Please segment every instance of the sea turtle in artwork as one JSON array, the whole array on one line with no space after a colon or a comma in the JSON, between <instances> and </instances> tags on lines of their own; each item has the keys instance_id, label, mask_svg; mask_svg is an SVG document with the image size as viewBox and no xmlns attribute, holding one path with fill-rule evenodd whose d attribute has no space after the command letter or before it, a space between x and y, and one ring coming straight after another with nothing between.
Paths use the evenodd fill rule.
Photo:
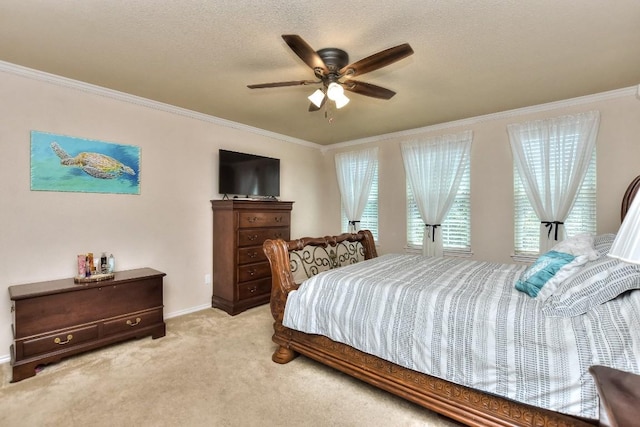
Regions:
<instances>
[{"instance_id":1,"label":"sea turtle in artwork","mask_svg":"<svg viewBox=\"0 0 640 427\"><path fill-rule=\"evenodd\" d=\"M131 175L135 175L134 170L111 157L103 154L91 152L81 152L73 158L61 148L56 142L51 142L51 148L61 160L61 165L72 166L79 166L84 172L93 177L103 179L113 179L125 173Z\"/></svg>"}]
</instances>

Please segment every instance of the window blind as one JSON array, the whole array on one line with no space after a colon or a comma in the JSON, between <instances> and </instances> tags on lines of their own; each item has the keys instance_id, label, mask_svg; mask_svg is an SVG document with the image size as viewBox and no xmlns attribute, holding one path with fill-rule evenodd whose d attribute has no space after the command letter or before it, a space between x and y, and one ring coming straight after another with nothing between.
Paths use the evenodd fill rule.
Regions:
<instances>
[{"instance_id":1,"label":"window blind","mask_svg":"<svg viewBox=\"0 0 640 427\"><path fill-rule=\"evenodd\" d=\"M378 241L378 170L376 167L368 200L362 215L360 224L359 225L359 229L367 229L371 231L375 241ZM341 208L342 216L342 232L349 232L348 220L343 207Z\"/></svg>"},{"instance_id":2,"label":"window blind","mask_svg":"<svg viewBox=\"0 0 640 427\"><path fill-rule=\"evenodd\" d=\"M515 245L514 250L516 255L533 255L539 253L539 244L540 222L527 196L518 172L514 163L514 229ZM589 166L573 207L564 225L567 236L583 233L596 234L596 151L594 150ZM562 153L556 153L554 161L562 161ZM543 159L537 159L539 163Z\"/></svg>"},{"instance_id":3,"label":"window blind","mask_svg":"<svg viewBox=\"0 0 640 427\"><path fill-rule=\"evenodd\" d=\"M455 200L445 220L442 225L443 248L448 251L470 252L471 248L470 243L470 162L468 161L465 168ZM407 243L409 248L421 248L425 229L424 224L422 220L413 194L410 187L408 179L406 183L407 205Z\"/></svg>"}]
</instances>

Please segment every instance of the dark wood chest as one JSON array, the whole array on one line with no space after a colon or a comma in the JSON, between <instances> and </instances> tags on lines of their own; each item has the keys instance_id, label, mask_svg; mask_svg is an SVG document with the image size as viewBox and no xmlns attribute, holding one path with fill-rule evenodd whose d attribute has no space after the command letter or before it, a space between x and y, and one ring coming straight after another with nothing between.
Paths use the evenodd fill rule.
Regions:
<instances>
[{"instance_id":1,"label":"dark wood chest","mask_svg":"<svg viewBox=\"0 0 640 427\"><path fill-rule=\"evenodd\" d=\"M163 278L165 274L149 268L116 272L114 279L88 283L75 283L73 278L10 286L9 293L12 301L14 342L11 348L11 362L13 370L12 383L34 375L36 366L58 361L65 357L131 338L151 335L154 339L164 336L166 331L163 315Z\"/></svg>"}]
</instances>

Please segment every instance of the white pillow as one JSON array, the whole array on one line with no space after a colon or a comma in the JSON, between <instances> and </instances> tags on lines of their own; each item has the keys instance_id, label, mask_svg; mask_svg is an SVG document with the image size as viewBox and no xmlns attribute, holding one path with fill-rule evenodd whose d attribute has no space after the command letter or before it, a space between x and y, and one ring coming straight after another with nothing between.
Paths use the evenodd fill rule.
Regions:
<instances>
[{"instance_id":1,"label":"white pillow","mask_svg":"<svg viewBox=\"0 0 640 427\"><path fill-rule=\"evenodd\" d=\"M587 233L583 233L569 237L555 245L551 250L558 252L567 253L577 257L582 256L586 256L587 260L592 261L599 258L599 253L594 247L594 236Z\"/></svg>"}]
</instances>

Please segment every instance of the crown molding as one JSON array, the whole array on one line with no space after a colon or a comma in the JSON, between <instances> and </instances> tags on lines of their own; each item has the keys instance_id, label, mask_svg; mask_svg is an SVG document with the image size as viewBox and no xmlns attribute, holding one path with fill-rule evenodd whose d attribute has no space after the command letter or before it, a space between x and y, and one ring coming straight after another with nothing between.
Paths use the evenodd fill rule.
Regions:
<instances>
[{"instance_id":1,"label":"crown molding","mask_svg":"<svg viewBox=\"0 0 640 427\"><path fill-rule=\"evenodd\" d=\"M451 128L469 126L479 123L541 112L634 95L640 100L640 85L579 97L495 113L418 128L385 134L328 145L323 145L254 127L187 109L87 83L13 64L5 61L0 61L0 71L43 82L149 108L214 124L225 127L247 132L282 141L317 149L324 153L330 150L400 138L433 131L445 130Z\"/></svg>"},{"instance_id":2,"label":"crown molding","mask_svg":"<svg viewBox=\"0 0 640 427\"><path fill-rule=\"evenodd\" d=\"M640 100L640 85L636 86L625 88L589 95L516 109L448 122L407 130L354 140L322 147L323 152L334 149L378 142L391 139L396 139L428 132L443 130L459 127L472 126L479 123L526 115L529 114L582 105L590 103L631 96L636 95Z\"/></svg>"},{"instance_id":3,"label":"crown molding","mask_svg":"<svg viewBox=\"0 0 640 427\"><path fill-rule=\"evenodd\" d=\"M39 81L112 99L189 118L259 135L278 140L313 148L320 149L321 145L308 141L269 131L259 128L224 119L141 97L56 75L5 62L0 60L0 71Z\"/></svg>"}]
</instances>

